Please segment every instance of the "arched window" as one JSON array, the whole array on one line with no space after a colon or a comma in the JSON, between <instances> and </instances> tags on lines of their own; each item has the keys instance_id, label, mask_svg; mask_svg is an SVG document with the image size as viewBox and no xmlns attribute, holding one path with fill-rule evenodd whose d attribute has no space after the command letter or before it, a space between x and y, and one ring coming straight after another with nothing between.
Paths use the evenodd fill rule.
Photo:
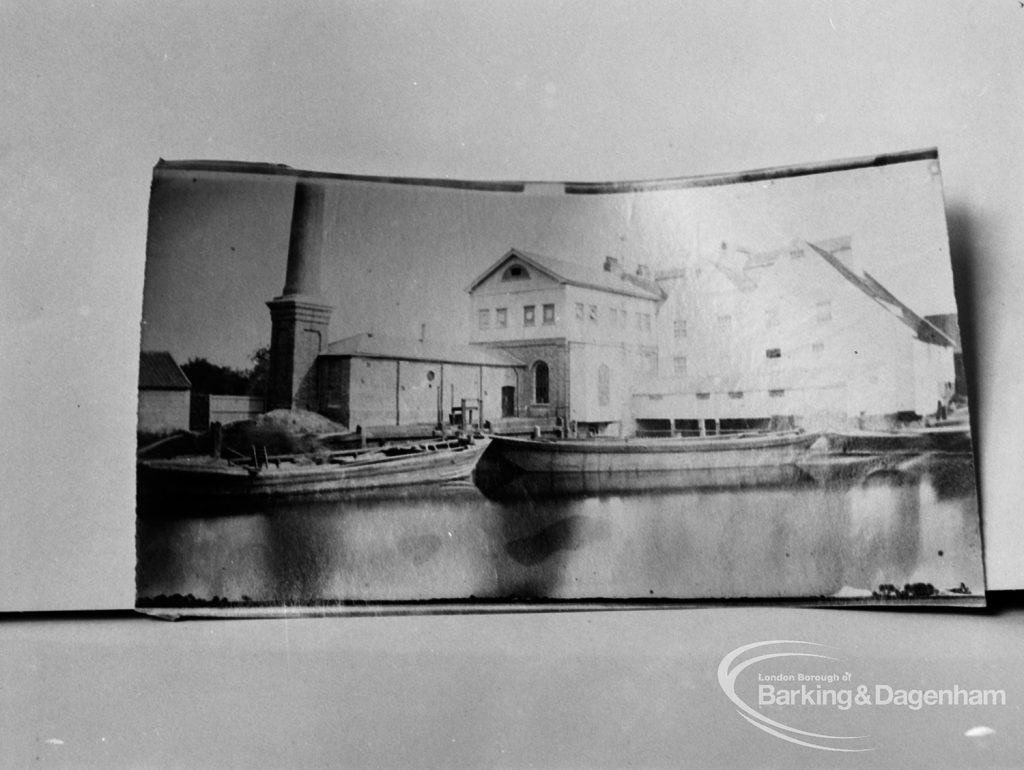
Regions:
<instances>
[{"instance_id":1,"label":"arched window","mask_svg":"<svg viewBox=\"0 0 1024 770\"><path fill-rule=\"evenodd\" d=\"M549 368L545 361L537 361L534 365L533 369L534 377L534 403L539 404L548 404L550 399L549 394Z\"/></svg>"},{"instance_id":2,"label":"arched window","mask_svg":"<svg viewBox=\"0 0 1024 770\"><path fill-rule=\"evenodd\" d=\"M598 377L598 402L600 406L607 406L610 401L610 368L603 363L599 365L597 373Z\"/></svg>"},{"instance_id":3,"label":"arched window","mask_svg":"<svg viewBox=\"0 0 1024 770\"><path fill-rule=\"evenodd\" d=\"M501 281L520 280L528 280L530 277L526 268L521 265L513 264L504 270Z\"/></svg>"}]
</instances>

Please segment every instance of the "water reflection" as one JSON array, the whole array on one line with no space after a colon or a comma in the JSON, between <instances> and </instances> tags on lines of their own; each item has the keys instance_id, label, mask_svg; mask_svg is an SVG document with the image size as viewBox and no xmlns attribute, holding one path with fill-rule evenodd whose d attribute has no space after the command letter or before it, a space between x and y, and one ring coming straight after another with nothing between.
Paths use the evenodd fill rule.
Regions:
<instances>
[{"instance_id":1,"label":"water reflection","mask_svg":"<svg viewBox=\"0 0 1024 770\"><path fill-rule=\"evenodd\" d=\"M739 478L673 478L674 474L480 476L480 485L416 490L404 497L365 496L260 505L225 515L211 502L195 501L185 512L140 499L137 584L140 599L191 595L197 599L301 604L317 601L384 601L481 598L669 598L816 597L874 589L881 583L929 582L941 589L965 584L981 591L983 578L973 470L968 459L925 459L901 466L878 469L859 479L815 480L790 468Z\"/></svg>"}]
</instances>

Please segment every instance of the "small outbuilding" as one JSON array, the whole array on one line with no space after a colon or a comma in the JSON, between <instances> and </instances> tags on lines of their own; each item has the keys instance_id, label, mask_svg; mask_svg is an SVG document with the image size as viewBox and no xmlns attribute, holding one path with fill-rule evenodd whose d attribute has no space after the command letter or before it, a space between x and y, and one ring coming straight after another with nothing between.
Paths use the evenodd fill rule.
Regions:
<instances>
[{"instance_id":1,"label":"small outbuilding","mask_svg":"<svg viewBox=\"0 0 1024 770\"><path fill-rule=\"evenodd\" d=\"M141 433L168 433L189 428L191 383L168 351L142 351L140 356L138 414L137 431Z\"/></svg>"},{"instance_id":2,"label":"small outbuilding","mask_svg":"<svg viewBox=\"0 0 1024 770\"><path fill-rule=\"evenodd\" d=\"M525 367L519 359L500 350L488 350L473 346L404 339L364 333L333 342L318 359L318 412L349 426L449 425L460 423L462 406L466 404L468 422L485 422L516 416L517 401L524 385Z\"/></svg>"}]
</instances>

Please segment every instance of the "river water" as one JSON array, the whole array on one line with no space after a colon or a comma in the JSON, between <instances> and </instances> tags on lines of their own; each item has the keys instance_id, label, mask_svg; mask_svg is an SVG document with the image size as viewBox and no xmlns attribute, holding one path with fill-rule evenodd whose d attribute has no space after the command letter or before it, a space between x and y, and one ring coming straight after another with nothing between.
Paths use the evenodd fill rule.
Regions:
<instances>
[{"instance_id":1,"label":"river water","mask_svg":"<svg viewBox=\"0 0 1024 770\"><path fill-rule=\"evenodd\" d=\"M618 599L813 598L873 590L881 584L929 583L941 590L965 585L978 594L984 589L981 538L973 466L968 458L920 458L906 464L845 480L815 481L798 472L714 480L678 478L664 474L553 477L537 475L508 476L482 468L475 483L379 495L374 494L261 505L228 511L209 500L140 502L137 535L137 588L140 604L192 597L200 601L267 602L293 605L324 601L392 601L438 599Z\"/></svg>"}]
</instances>

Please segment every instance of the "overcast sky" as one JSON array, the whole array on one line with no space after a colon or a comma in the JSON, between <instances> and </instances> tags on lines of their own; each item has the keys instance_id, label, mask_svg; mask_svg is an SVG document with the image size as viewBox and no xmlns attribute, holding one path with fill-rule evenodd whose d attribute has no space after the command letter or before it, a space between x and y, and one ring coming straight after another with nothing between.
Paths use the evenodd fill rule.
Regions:
<instances>
[{"instance_id":1,"label":"overcast sky","mask_svg":"<svg viewBox=\"0 0 1024 770\"><path fill-rule=\"evenodd\" d=\"M716 258L721 243L755 252L784 248L795 239L818 241L851 235L857 266L867 270L921 315L956 312L938 165L930 159L887 166L725 185L594 195L552 194L550 186L520 194L326 179L322 294L333 306L330 340L366 331L415 339L423 325L428 336L449 342L468 343L469 300L465 290L471 281L512 247L600 269L605 255L615 256L630 270L643 263L655 269L681 267L695 257ZM270 342L270 316L265 301L281 293L284 280L294 179L290 177L157 169L152 193L142 337L144 349L171 351L180 363L196 356L237 367L245 367L253 350Z\"/></svg>"},{"instance_id":2,"label":"overcast sky","mask_svg":"<svg viewBox=\"0 0 1024 770\"><path fill-rule=\"evenodd\" d=\"M0 585L8 585L7 608L129 605L133 558L131 454L150 180L156 159L213 158L285 163L297 168L367 174L485 179L645 179L742 170L935 146L940 149L947 206L969 257L986 266L970 289L977 296L978 357L1000 364L982 378L977 402L989 399L993 429L1024 411L1017 311L1024 288L1023 142L1024 11L1017 0L643 2L478 0L473 2L68 2L17 0L0 5L0 356L0 434L14 448L0 470L0 486L23 490L1 518ZM1012 524L1024 486L1014 464L1024 453L1024 432L996 432L984 478L992 482L988 511L1005 499L1007 531L986 530L986 542L1024 542L1024 527ZM49 565L44 581L25 565Z\"/></svg>"}]
</instances>

